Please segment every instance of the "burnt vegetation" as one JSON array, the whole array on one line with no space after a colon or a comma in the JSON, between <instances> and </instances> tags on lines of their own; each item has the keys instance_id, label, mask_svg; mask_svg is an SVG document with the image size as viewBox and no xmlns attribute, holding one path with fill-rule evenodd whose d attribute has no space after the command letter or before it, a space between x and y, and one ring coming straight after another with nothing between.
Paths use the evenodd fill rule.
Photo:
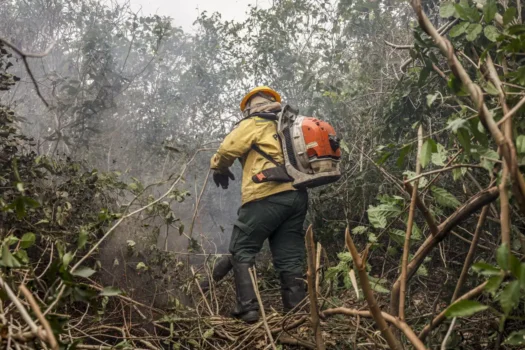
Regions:
<instances>
[{"instance_id":1,"label":"burnt vegetation","mask_svg":"<svg viewBox=\"0 0 525 350\"><path fill-rule=\"evenodd\" d=\"M7 349L262 349L273 348L344 349L516 349L525 347L525 102L525 12L522 1L472 0L448 1L276 1L268 8L248 7L244 21L224 21L219 14L200 13L191 32L184 32L171 18L134 12L130 4L91 0L10 0L0 3L0 344ZM251 276L258 285L258 300L265 312L260 323L248 326L228 317L234 302L234 288L230 277L204 292L197 282L210 275L213 263L227 248L236 207L240 204L237 179L226 193L208 183L210 154L239 118L238 102L249 88L261 84L270 85L303 114L317 116L330 122L341 136L343 178L336 183L311 191L306 234L308 296L294 313L281 314L278 283L268 250L263 251Z\"/></svg>"}]
</instances>

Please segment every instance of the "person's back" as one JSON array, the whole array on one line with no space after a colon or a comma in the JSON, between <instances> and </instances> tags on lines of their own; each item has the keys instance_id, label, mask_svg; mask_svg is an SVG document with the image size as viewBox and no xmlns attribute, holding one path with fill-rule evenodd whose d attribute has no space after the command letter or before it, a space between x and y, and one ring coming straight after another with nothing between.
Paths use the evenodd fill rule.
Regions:
<instances>
[{"instance_id":1,"label":"person's back","mask_svg":"<svg viewBox=\"0 0 525 350\"><path fill-rule=\"evenodd\" d=\"M242 189L242 204L233 230L229 249L231 253L237 294L237 305L233 314L247 322L254 322L258 320L258 306L248 270L254 264L256 255L260 250L265 240L269 241L275 267L280 277L284 311L290 311L305 297L303 278L303 262L305 253L303 223L306 215L308 199L306 191L297 191L290 182L262 181L254 181L254 176L284 161L276 123L276 115L281 109L279 94L268 87L259 87L247 94L241 103L241 109L245 117L224 140L216 153L211 160L211 167L214 171L214 180L217 186L228 189L229 179L234 179L228 168L239 158L243 166Z\"/></svg>"}]
</instances>

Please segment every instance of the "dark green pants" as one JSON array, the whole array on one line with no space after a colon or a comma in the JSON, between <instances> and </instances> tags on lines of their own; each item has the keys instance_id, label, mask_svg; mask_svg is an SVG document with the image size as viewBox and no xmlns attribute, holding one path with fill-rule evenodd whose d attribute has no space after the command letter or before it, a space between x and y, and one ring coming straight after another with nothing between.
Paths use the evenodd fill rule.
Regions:
<instances>
[{"instance_id":1,"label":"dark green pants","mask_svg":"<svg viewBox=\"0 0 525 350\"><path fill-rule=\"evenodd\" d=\"M260 251L265 240L269 240L274 266L278 273L302 273L305 254L304 232L303 227L308 205L308 196L306 191L287 191L270 196L260 200L247 203L240 208L238 219L235 223L230 244L230 251L235 262L254 263L256 254Z\"/></svg>"}]
</instances>

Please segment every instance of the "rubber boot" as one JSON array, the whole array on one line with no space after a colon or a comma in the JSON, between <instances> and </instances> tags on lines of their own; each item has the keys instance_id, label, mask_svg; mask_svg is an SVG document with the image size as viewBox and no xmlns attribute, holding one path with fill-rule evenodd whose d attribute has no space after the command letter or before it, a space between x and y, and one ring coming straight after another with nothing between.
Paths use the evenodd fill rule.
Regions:
<instances>
[{"instance_id":1,"label":"rubber boot","mask_svg":"<svg viewBox=\"0 0 525 350\"><path fill-rule=\"evenodd\" d=\"M305 287L302 274L295 274L281 273L280 276L281 287L281 291L283 306L283 311L287 313L296 307L306 296Z\"/></svg>"},{"instance_id":2,"label":"rubber boot","mask_svg":"<svg viewBox=\"0 0 525 350\"><path fill-rule=\"evenodd\" d=\"M231 256L223 256L215 262L212 273L212 279L214 282L218 282L224 278L228 273L228 272L232 270L233 266L231 259ZM200 283L201 289L205 292L209 291L210 282L207 278Z\"/></svg>"},{"instance_id":3,"label":"rubber boot","mask_svg":"<svg viewBox=\"0 0 525 350\"><path fill-rule=\"evenodd\" d=\"M234 276L236 291L236 306L232 313L233 316L247 323L256 323L259 319L259 307L254 289L252 283L249 271L249 269L254 264L234 262L233 265Z\"/></svg>"}]
</instances>

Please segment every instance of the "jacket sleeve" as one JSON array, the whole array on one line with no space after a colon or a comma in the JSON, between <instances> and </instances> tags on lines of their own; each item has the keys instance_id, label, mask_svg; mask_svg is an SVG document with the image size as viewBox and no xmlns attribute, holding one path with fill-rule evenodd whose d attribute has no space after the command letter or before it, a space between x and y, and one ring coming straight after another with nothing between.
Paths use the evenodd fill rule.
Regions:
<instances>
[{"instance_id":1,"label":"jacket sleeve","mask_svg":"<svg viewBox=\"0 0 525 350\"><path fill-rule=\"evenodd\" d=\"M222 171L227 170L234 162L238 158L242 157L250 151L251 147L257 140L258 135L256 123L255 123L254 119L248 119L243 121L229 134L225 138L216 153L212 158L210 164L211 169Z\"/></svg>"}]
</instances>

